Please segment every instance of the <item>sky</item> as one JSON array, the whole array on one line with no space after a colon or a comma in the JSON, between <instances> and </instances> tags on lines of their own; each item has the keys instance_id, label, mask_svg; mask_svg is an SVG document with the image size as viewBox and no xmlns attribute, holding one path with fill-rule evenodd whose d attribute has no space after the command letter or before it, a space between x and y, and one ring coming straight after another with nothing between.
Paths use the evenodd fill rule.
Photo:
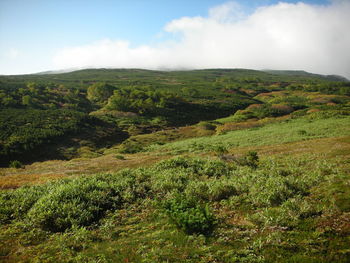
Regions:
<instances>
[{"instance_id":1,"label":"sky","mask_svg":"<svg viewBox=\"0 0 350 263\"><path fill-rule=\"evenodd\" d=\"M221 1L217 0L26 0L0 0L0 74L22 74L53 70L92 68L135 68L175 70L180 69L229 68L304 70L315 73L326 74L337 74L350 78L350 0L250 0Z\"/></svg>"}]
</instances>

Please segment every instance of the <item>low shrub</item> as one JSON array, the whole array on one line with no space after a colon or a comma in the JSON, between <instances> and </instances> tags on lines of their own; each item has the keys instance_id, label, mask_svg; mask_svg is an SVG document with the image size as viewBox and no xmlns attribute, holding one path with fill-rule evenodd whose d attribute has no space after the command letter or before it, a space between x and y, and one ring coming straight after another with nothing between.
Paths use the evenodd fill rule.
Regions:
<instances>
[{"instance_id":1,"label":"low shrub","mask_svg":"<svg viewBox=\"0 0 350 263\"><path fill-rule=\"evenodd\" d=\"M16 160L15 160L11 162L10 161L9 167L12 168L18 168L16 169L21 168L23 167L23 165L20 161Z\"/></svg>"},{"instance_id":2,"label":"low shrub","mask_svg":"<svg viewBox=\"0 0 350 263\"><path fill-rule=\"evenodd\" d=\"M139 144L133 142L127 141L120 145L118 152L122 154L132 154L143 151L143 147Z\"/></svg>"},{"instance_id":3,"label":"low shrub","mask_svg":"<svg viewBox=\"0 0 350 263\"><path fill-rule=\"evenodd\" d=\"M79 178L58 186L38 200L28 212L28 216L34 225L53 232L60 232L75 226L87 226L98 221L104 214L107 210L119 208L123 201L121 197L120 190L107 182L95 177L96 178Z\"/></svg>"},{"instance_id":4,"label":"low shrub","mask_svg":"<svg viewBox=\"0 0 350 263\"><path fill-rule=\"evenodd\" d=\"M45 186L32 186L24 187L14 190L3 192L0 193L0 204L1 202L0 211L0 223L7 223L12 220L18 219L23 219L34 204L45 194L49 191L50 185Z\"/></svg>"},{"instance_id":5,"label":"low shrub","mask_svg":"<svg viewBox=\"0 0 350 263\"><path fill-rule=\"evenodd\" d=\"M125 160L125 157L122 155L115 155L114 157L119 160Z\"/></svg>"},{"instance_id":6,"label":"low shrub","mask_svg":"<svg viewBox=\"0 0 350 263\"><path fill-rule=\"evenodd\" d=\"M241 157L233 157L232 160L235 161L236 164L243 166L248 166L254 169L255 169L258 167L259 163L259 157L256 151L249 151L245 156Z\"/></svg>"},{"instance_id":7,"label":"low shrub","mask_svg":"<svg viewBox=\"0 0 350 263\"><path fill-rule=\"evenodd\" d=\"M281 206L275 207L268 207L250 216L251 220L256 223L263 226L276 226L290 228L295 228L300 224L300 220L321 215L324 208L321 203L313 203L306 199L301 196L296 196L291 198L284 202Z\"/></svg>"},{"instance_id":8,"label":"low shrub","mask_svg":"<svg viewBox=\"0 0 350 263\"><path fill-rule=\"evenodd\" d=\"M187 234L200 234L209 235L213 230L216 223L215 218L213 214L210 210L208 205L202 205L200 204L185 198L184 196L178 195L175 198L168 200L163 203L163 207L174 223Z\"/></svg>"},{"instance_id":9,"label":"low shrub","mask_svg":"<svg viewBox=\"0 0 350 263\"><path fill-rule=\"evenodd\" d=\"M244 162L242 162L246 165L256 169L258 167L259 159L258 155L256 151L249 151L244 158Z\"/></svg>"},{"instance_id":10,"label":"low shrub","mask_svg":"<svg viewBox=\"0 0 350 263\"><path fill-rule=\"evenodd\" d=\"M219 180L215 178L211 178L206 181L193 181L189 183L185 190L185 193L188 198L197 200L202 201L220 201L228 198L232 196L237 194L237 191L235 187L233 179L223 178Z\"/></svg>"},{"instance_id":11,"label":"low shrub","mask_svg":"<svg viewBox=\"0 0 350 263\"><path fill-rule=\"evenodd\" d=\"M222 161L216 160L209 160L197 159L181 157L177 157L172 159L163 161L159 163L156 167L159 170L177 168L183 168L192 174L196 174L200 176L214 177L218 177L228 175L230 172L230 168L228 164Z\"/></svg>"},{"instance_id":12,"label":"low shrub","mask_svg":"<svg viewBox=\"0 0 350 263\"><path fill-rule=\"evenodd\" d=\"M203 121L199 122L198 126L203 129L206 130L214 130L216 129L216 125L212 123L206 121Z\"/></svg>"}]
</instances>

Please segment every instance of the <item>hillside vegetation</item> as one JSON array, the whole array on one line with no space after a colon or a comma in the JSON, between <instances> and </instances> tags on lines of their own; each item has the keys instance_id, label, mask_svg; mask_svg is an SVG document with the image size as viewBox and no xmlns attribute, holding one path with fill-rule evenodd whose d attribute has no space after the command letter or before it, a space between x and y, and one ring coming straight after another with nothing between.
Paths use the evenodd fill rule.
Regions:
<instances>
[{"instance_id":1,"label":"hillside vegetation","mask_svg":"<svg viewBox=\"0 0 350 263\"><path fill-rule=\"evenodd\" d=\"M254 262L349 262L350 256L350 84L345 78L312 74L301 71L262 71L221 69L167 72L130 69L91 69L61 74L46 74L0 77L0 243L0 262Z\"/></svg>"}]
</instances>

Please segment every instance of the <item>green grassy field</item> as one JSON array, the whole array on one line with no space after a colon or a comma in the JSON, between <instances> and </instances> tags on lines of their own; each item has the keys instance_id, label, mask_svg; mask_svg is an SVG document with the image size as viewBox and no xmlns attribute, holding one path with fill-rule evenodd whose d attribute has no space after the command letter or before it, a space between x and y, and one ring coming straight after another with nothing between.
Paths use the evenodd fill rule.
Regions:
<instances>
[{"instance_id":1,"label":"green grassy field","mask_svg":"<svg viewBox=\"0 0 350 263\"><path fill-rule=\"evenodd\" d=\"M196 138L184 140L163 145L150 146L150 151L156 150L161 151L187 152L204 151L213 151L219 146L223 146L229 148L252 146L271 145L298 141L318 138L329 137L344 136L350 134L350 118L346 116L345 117L322 119L303 118L301 119L292 119L279 123L268 124L266 126L228 132L226 134L213 136Z\"/></svg>"}]
</instances>

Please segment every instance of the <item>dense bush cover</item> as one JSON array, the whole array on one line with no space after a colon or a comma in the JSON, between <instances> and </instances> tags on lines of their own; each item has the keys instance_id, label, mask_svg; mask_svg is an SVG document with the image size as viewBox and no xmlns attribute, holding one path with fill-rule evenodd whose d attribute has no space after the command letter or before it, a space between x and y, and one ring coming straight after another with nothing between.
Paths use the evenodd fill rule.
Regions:
<instances>
[{"instance_id":1,"label":"dense bush cover","mask_svg":"<svg viewBox=\"0 0 350 263\"><path fill-rule=\"evenodd\" d=\"M3 165L13 160L22 160L20 161L34 160L45 153L43 149L55 144L59 144L59 139L63 138L66 140L71 136L81 134L88 131L97 131L97 127L106 125L101 121L84 113L70 110L35 110L13 109L6 110L0 110L0 163ZM112 128L106 126L104 129L107 130ZM96 133L94 137L102 136ZM52 153L48 155L55 156Z\"/></svg>"},{"instance_id":2,"label":"dense bush cover","mask_svg":"<svg viewBox=\"0 0 350 263\"><path fill-rule=\"evenodd\" d=\"M86 112L91 109L90 102L86 99L85 94L81 89L75 87L73 88L69 88L62 84L56 84L49 81L45 83L39 83L30 81L30 78L15 84L5 81L3 84L0 79L0 109L13 108L40 109L59 109L61 108L82 111Z\"/></svg>"},{"instance_id":3,"label":"dense bush cover","mask_svg":"<svg viewBox=\"0 0 350 263\"><path fill-rule=\"evenodd\" d=\"M317 170L311 171L306 174L301 172L301 168L294 167L289 163L278 165L272 160L268 162L264 162L260 168L254 165L255 170L249 167L212 160L185 158L181 157L163 161L151 168L131 170L124 170L113 175L107 174L60 181L41 186L20 188L16 190L2 193L2 222L15 219L21 219L27 216L37 226L54 231L63 231L74 226L87 226L99 220L106 211L118 209L124 204L135 202L140 198L152 197L158 197L167 211L174 217L176 213L186 213L181 220L186 220L193 213L199 213L202 219L212 220L212 216L201 202L218 201L235 196L242 196L254 206L259 207L279 206L291 198L298 196L306 196L311 186L318 182L322 181L321 167ZM190 232L193 232L190 225L184 227L184 223L176 222ZM251 153L246 156L252 156L256 161L256 153ZM283 170L279 167L289 167ZM196 220L194 224L200 224ZM194 226L195 230L200 226Z\"/></svg>"},{"instance_id":4,"label":"dense bush cover","mask_svg":"<svg viewBox=\"0 0 350 263\"><path fill-rule=\"evenodd\" d=\"M173 109L177 107L184 102L183 100L171 93L162 91L158 91L149 87L126 87L124 88L116 89L113 95L109 98L107 106L108 109L129 112L133 112L141 114L163 115L165 110Z\"/></svg>"},{"instance_id":5,"label":"dense bush cover","mask_svg":"<svg viewBox=\"0 0 350 263\"><path fill-rule=\"evenodd\" d=\"M313 248L329 249L326 244L316 240L328 240L329 232L321 233L316 231L332 212L341 215L347 211L346 200L346 188L342 188L344 195L334 200L334 195L317 194L314 187L322 187L339 194L337 188L329 189L329 185L338 180L341 187L345 182L336 165L307 158L271 158L260 160L256 168L238 163L227 163L215 160L178 157L158 163L150 168L127 169L117 173L86 176L49 183L44 185L27 187L0 192L0 220L6 230L3 235L6 239L20 228L23 243L27 242L32 246L39 242L37 254L62 261L96 259L90 249L95 249L111 260L118 258L121 252L127 258L136 254L153 261L160 262L162 258L177 258L171 253L186 253L183 248L194 249L207 262L211 256L220 262L232 262L233 258L247 262L261 262L265 258L274 258L276 254L291 258L289 242L297 242L293 247L298 248L298 256L321 259L325 255ZM343 234L336 232L331 235L339 242L331 249L342 249ZM109 244L118 247L128 246L123 250L117 253L108 254ZM335 256L343 260L347 255L336 252L324 262L332 262ZM142 251L131 252L130 247L145 246ZM301 248L299 241L314 242L305 244L306 248ZM247 155L255 158L256 154L251 153ZM196 262L198 258L194 257L191 261ZM140 259L133 258L132 262L136 262ZM178 249L174 252L174 243Z\"/></svg>"}]
</instances>

